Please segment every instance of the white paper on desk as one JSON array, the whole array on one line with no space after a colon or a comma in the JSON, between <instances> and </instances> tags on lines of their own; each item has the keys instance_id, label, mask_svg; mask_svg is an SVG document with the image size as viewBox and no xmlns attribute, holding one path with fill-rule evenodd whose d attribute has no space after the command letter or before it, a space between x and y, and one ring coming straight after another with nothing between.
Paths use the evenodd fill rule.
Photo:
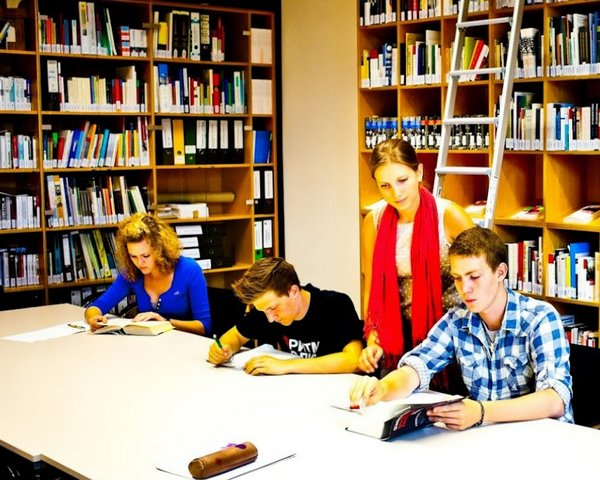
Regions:
<instances>
[{"instance_id":1,"label":"white paper on desk","mask_svg":"<svg viewBox=\"0 0 600 480\"><path fill-rule=\"evenodd\" d=\"M57 325L42 329L9 336L1 337L2 339L6 340L30 343L57 338L64 337L79 333L85 332L90 330L89 326L84 320Z\"/></svg>"},{"instance_id":2,"label":"white paper on desk","mask_svg":"<svg viewBox=\"0 0 600 480\"><path fill-rule=\"evenodd\" d=\"M256 356L267 355L278 359L285 360L298 358L297 356L291 353L277 350L270 344L264 344L256 348L239 352L232 356L229 362L219 365L226 367L230 367L242 370L248 361Z\"/></svg>"},{"instance_id":3,"label":"white paper on desk","mask_svg":"<svg viewBox=\"0 0 600 480\"><path fill-rule=\"evenodd\" d=\"M254 462L214 476L210 479L221 480L232 480L281 461L289 459L295 456L295 452L276 448L261 449L257 444L258 456ZM188 468L189 463L196 458L211 453L216 450L200 452L197 448L193 449L187 447L170 456L169 458L162 459L155 465L155 469L184 478L193 479Z\"/></svg>"}]
</instances>

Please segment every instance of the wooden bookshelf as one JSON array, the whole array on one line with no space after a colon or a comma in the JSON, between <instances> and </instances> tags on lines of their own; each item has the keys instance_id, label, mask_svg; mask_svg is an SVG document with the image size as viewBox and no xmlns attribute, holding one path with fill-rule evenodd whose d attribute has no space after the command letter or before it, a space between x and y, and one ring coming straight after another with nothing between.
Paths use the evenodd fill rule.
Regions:
<instances>
[{"instance_id":1,"label":"wooden bookshelf","mask_svg":"<svg viewBox=\"0 0 600 480\"><path fill-rule=\"evenodd\" d=\"M18 9L8 9L4 0L0 0L0 28L9 20L15 28L9 44L6 39L0 43L0 77L23 77L28 105L0 103L0 135L9 132L12 141L26 137L28 148L35 148L36 162L0 165L0 197L28 194L35 219L22 225L0 224L0 252L25 255L23 264L38 265L19 285L3 284L0 293L2 308L71 301L73 292L107 287L113 278L76 278L57 282L49 280L56 238L71 237L75 232L116 231L117 217L75 216L73 209L87 207L83 196L73 198L70 220L56 221L57 206L52 204L50 179L63 178L62 188L76 185L82 193L92 182L106 188L108 179L123 178L128 188L138 186L146 211L155 212L165 197L172 203L183 202L197 194L225 192L231 197L225 202L210 200L208 218L166 219L174 225L187 224L220 225L224 232L223 243L229 264L203 270L210 286L227 288L264 252L256 251L258 226L270 225L272 244L267 255L277 255L279 251L277 78L278 72L275 38L278 13L270 1L266 7L252 1L247 4L200 5L195 2L112 0L86 2L94 7L96 42L81 31L80 1L20 0ZM187 161L180 163L167 156L163 144L165 122L185 126ZM61 163L57 153L59 137L83 129L89 136L79 155L66 154L66 164ZM254 130L271 131L271 151L268 163L253 163ZM100 133L115 137L115 163L103 162ZM265 189L264 181L272 181L269 199L255 199ZM196 32L209 35L199 41L198 55L193 51ZM160 85L159 69L169 74L167 86ZM51 79L62 79L64 85L59 94ZM221 91L211 97L203 83ZM109 195L100 200L110 199L115 189L105 188ZM168 38L167 51L162 46L163 38ZM202 125L205 141L199 140ZM192 27L197 19L205 23ZM26 203L19 212L28 212Z\"/></svg>"},{"instance_id":2,"label":"wooden bookshelf","mask_svg":"<svg viewBox=\"0 0 600 480\"><path fill-rule=\"evenodd\" d=\"M600 80L598 74L551 74L550 18L576 13L588 14L600 11L600 1L572 1L525 4L522 28L536 28L543 37L539 46L544 61L535 75L515 79L513 91L531 92L535 102L544 106L543 138L540 148L505 149L496 208L495 228L507 242L542 241L543 291L535 295L554 304L560 313L575 314L577 322L585 321L594 329L598 329L600 314L599 302L549 296L547 289L547 267L549 255L572 242L588 241L592 253L600 250L600 224L598 220L585 225L564 223L564 217L583 205L600 203L598 150L580 148L576 151L552 150L547 141L547 105L553 103L570 103L577 106L587 106L600 100L597 91ZM452 2L440 3L438 11L432 10L410 20L407 12L402 16L403 1L392 2L395 16L372 17L365 21L363 3L358 1L359 22L357 55L359 90L358 101L359 123L359 145L358 149L360 210L364 215L366 206L381 198L367 168L371 150L364 145L367 134L366 119L373 117L397 118L399 134L402 135L402 118L415 116L441 118L447 92L448 52L454 39L457 15L449 10ZM402 84L404 54L400 54L408 34L425 34L426 30L439 31L442 69L440 81L417 85ZM461 82L458 89L455 111L457 115L494 115L503 80L490 77L475 81ZM372 86L364 84L364 50L380 50L385 42L398 47L398 85ZM487 181L475 178L455 176L445 180L443 196L452 199L465 207L487 196ZM472 149L450 149L448 165L491 166L492 147ZM505 39L509 26L495 24L467 33L484 40L490 48L488 66L497 66L495 42ZM471 1L476 5L468 19L510 16L513 9L493 0L488 3ZM431 188L438 149L422 148L416 151L425 168L425 181ZM541 220L514 220L513 215L525 206L543 204L545 214Z\"/></svg>"}]
</instances>

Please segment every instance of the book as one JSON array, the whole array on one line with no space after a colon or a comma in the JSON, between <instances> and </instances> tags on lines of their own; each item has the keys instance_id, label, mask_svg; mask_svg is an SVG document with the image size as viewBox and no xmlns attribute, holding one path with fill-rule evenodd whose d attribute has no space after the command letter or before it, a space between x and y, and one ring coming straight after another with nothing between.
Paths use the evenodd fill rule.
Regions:
<instances>
[{"instance_id":1,"label":"book","mask_svg":"<svg viewBox=\"0 0 600 480\"><path fill-rule=\"evenodd\" d=\"M254 163L270 163L271 138L271 132L268 130L253 130L253 152L252 157Z\"/></svg>"},{"instance_id":2,"label":"book","mask_svg":"<svg viewBox=\"0 0 600 480\"><path fill-rule=\"evenodd\" d=\"M291 353L278 350L269 344L264 344L260 346L252 349L239 352L232 356L229 361L221 365L222 366L243 370L248 361L258 356L266 355L283 360L295 359L300 358Z\"/></svg>"},{"instance_id":3,"label":"book","mask_svg":"<svg viewBox=\"0 0 600 480\"><path fill-rule=\"evenodd\" d=\"M485 215L486 209L486 200L477 200L477 201L465 207L465 212L474 219L483 219Z\"/></svg>"},{"instance_id":4,"label":"book","mask_svg":"<svg viewBox=\"0 0 600 480\"><path fill-rule=\"evenodd\" d=\"M535 204L537 205L532 205L526 206L516 212L512 216L513 219L534 220L542 220L544 216L544 210L543 205Z\"/></svg>"},{"instance_id":5,"label":"book","mask_svg":"<svg viewBox=\"0 0 600 480\"><path fill-rule=\"evenodd\" d=\"M358 433L385 440L419 429L432 424L427 415L427 411L437 406L450 404L466 398L460 395L448 395L431 391L415 393L404 399L391 401L383 401L371 406L364 407L362 412L358 410L350 410L355 413L346 428L347 431Z\"/></svg>"},{"instance_id":6,"label":"book","mask_svg":"<svg viewBox=\"0 0 600 480\"><path fill-rule=\"evenodd\" d=\"M564 218L563 221L569 223L587 223L592 221L600 217L600 205L596 204L590 204L580 208L574 212Z\"/></svg>"},{"instance_id":7,"label":"book","mask_svg":"<svg viewBox=\"0 0 600 480\"><path fill-rule=\"evenodd\" d=\"M173 325L168 321L147 321L133 322L129 319L125 319L116 317L109 317L107 320L107 325L98 329L92 333L97 334L103 334L107 333L150 336L155 336L174 329Z\"/></svg>"}]
</instances>

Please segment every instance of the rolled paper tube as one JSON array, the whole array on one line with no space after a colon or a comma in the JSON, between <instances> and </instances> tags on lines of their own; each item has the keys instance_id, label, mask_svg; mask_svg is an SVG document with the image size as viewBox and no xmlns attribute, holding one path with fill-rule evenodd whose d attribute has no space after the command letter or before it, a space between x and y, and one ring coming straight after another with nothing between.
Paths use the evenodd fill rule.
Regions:
<instances>
[{"instance_id":1,"label":"rolled paper tube","mask_svg":"<svg viewBox=\"0 0 600 480\"><path fill-rule=\"evenodd\" d=\"M158 204L177 203L230 203L234 201L235 197L235 192L190 192L186 193L158 193Z\"/></svg>"},{"instance_id":2,"label":"rolled paper tube","mask_svg":"<svg viewBox=\"0 0 600 480\"><path fill-rule=\"evenodd\" d=\"M250 442L243 443L229 446L218 451L196 458L189 463L188 468L191 475L196 479L205 479L231 470L255 461L258 455L256 447Z\"/></svg>"}]
</instances>

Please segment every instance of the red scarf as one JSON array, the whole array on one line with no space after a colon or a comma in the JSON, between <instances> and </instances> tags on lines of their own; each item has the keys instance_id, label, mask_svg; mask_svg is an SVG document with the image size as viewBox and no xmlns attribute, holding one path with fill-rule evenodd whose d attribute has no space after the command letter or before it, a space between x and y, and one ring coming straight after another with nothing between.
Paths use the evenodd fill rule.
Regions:
<instances>
[{"instance_id":1,"label":"red scarf","mask_svg":"<svg viewBox=\"0 0 600 480\"><path fill-rule=\"evenodd\" d=\"M381 217L373 253L372 280L365 332L366 338L374 330L377 334L385 356L383 367L388 368L396 368L398 361L404 352L404 343L397 269L395 260L398 218L398 212L388 204ZM415 216L411 246L412 298L412 341L415 346L424 339L430 329L442 315L442 296L438 220L438 213L434 196L422 186L420 192L420 204Z\"/></svg>"}]
</instances>

